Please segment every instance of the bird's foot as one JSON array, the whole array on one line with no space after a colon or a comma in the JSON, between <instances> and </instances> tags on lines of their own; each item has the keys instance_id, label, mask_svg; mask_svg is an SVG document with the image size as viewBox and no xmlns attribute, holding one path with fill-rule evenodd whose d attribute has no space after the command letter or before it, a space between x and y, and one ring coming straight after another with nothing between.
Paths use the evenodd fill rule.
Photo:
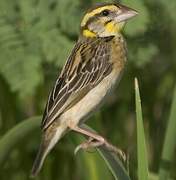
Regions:
<instances>
[{"instance_id":1,"label":"bird's foot","mask_svg":"<svg viewBox=\"0 0 176 180\"><path fill-rule=\"evenodd\" d=\"M94 139L90 137L88 140L82 143L75 148L74 154L76 155L78 152L78 151L82 149L83 150L87 150L91 148L99 147L99 146L103 145L103 143Z\"/></svg>"},{"instance_id":2,"label":"bird's foot","mask_svg":"<svg viewBox=\"0 0 176 180\"><path fill-rule=\"evenodd\" d=\"M87 150L91 148L95 148L101 146L105 146L105 148L109 151L113 152L118 155L118 156L125 164L126 160L126 156L124 152L120 149L119 149L108 142L107 142L103 137L101 141L97 140L98 139L93 139L91 136L88 140L82 143L75 148L74 154L77 154L79 150Z\"/></svg>"},{"instance_id":3,"label":"bird's foot","mask_svg":"<svg viewBox=\"0 0 176 180\"><path fill-rule=\"evenodd\" d=\"M109 143L110 142L105 141L104 145L108 151L109 150L111 152L112 152L118 155L118 157L124 162L122 163L126 163L127 159L126 154L120 149L116 147Z\"/></svg>"},{"instance_id":4,"label":"bird's foot","mask_svg":"<svg viewBox=\"0 0 176 180\"><path fill-rule=\"evenodd\" d=\"M75 150L75 154L81 149L85 150L89 148L103 146L109 151L113 152L118 155L121 160L122 160L125 164L127 159L125 153L121 150L111 144L103 137L95 133L83 128L77 127L79 126L73 126L75 127L70 126L70 130L71 129L88 137L89 137L89 139L78 146L77 146Z\"/></svg>"}]
</instances>

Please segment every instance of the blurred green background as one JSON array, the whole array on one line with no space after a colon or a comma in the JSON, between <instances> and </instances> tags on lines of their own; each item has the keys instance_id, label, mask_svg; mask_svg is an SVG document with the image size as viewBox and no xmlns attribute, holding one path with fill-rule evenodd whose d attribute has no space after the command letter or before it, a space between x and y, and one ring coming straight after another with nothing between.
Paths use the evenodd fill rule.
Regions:
<instances>
[{"instance_id":1,"label":"blurred green background","mask_svg":"<svg viewBox=\"0 0 176 180\"><path fill-rule=\"evenodd\" d=\"M130 174L132 179L136 179L136 169L137 165L136 148L136 127L135 112L134 89L134 76L138 77L140 86L144 120L145 131L147 139L149 163L149 168L152 173L158 173L164 138L173 95L173 90L176 80L176 0L167 1L163 0L123 0L121 2L139 11L139 16L130 21L126 26L124 33L128 46L128 65L118 88L111 97L103 108L88 120L88 124L114 144L128 152L130 156ZM93 4L99 2L107 2L102 0L23 0L0 0L0 137L17 124L30 117L42 114L44 109L48 94L56 78L68 56L79 34L79 24L84 12ZM92 153L85 152L81 152L76 156L74 156L74 149L81 139L80 135L73 133L68 133L57 145L48 157L40 174L36 179L41 180L61 179L62 180L109 180L113 179L103 160L94 150ZM0 167L0 180L22 180L29 179L29 175L38 147L40 139L40 131L39 129L27 137L17 145L9 155L3 167ZM176 155L173 160L174 164L171 169L171 175L172 179L176 179Z\"/></svg>"}]
</instances>

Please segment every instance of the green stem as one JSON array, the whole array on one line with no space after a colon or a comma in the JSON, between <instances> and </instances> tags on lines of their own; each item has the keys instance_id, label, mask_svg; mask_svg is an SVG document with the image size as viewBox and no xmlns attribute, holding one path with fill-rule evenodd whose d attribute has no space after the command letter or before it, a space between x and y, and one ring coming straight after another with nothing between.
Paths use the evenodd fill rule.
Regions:
<instances>
[{"instance_id":1,"label":"green stem","mask_svg":"<svg viewBox=\"0 0 176 180\"><path fill-rule=\"evenodd\" d=\"M40 122L41 117L37 116L39 117L33 117L25 120L17 125L6 133L0 140L0 167L2 167L11 151L13 150L15 145L22 141L23 139L34 131L39 128Z\"/></svg>"}]
</instances>

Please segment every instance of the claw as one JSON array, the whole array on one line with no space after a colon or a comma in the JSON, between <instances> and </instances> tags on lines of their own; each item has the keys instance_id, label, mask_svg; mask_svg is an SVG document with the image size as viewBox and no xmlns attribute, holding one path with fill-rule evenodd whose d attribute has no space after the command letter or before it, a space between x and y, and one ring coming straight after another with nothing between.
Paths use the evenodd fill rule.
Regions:
<instances>
[{"instance_id":1,"label":"claw","mask_svg":"<svg viewBox=\"0 0 176 180\"><path fill-rule=\"evenodd\" d=\"M89 139L89 140L84 142L76 147L74 152L75 156L80 149L86 150L90 148L93 148L98 147L104 144L104 140L103 142L95 140L96 139L90 138Z\"/></svg>"},{"instance_id":2,"label":"claw","mask_svg":"<svg viewBox=\"0 0 176 180\"><path fill-rule=\"evenodd\" d=\"M82 143L75 148L74 152L75 156L77 154L79 150L83 149L84 150L89 148L91 143L93 140L94 139L90 137L88 140Z\"/></svg>"},{"instance_id":3,"label":"claw","mask_svg":"<svg viewBox=\"0 0 176 180\"><path fill-rule=\"evenodd\" d=\"M124 163L126 162L127 158L126 159L126 154L120 149L114 146L106 141L104 144L107 149L112 152L116 153L121 159Z\"/></svg>"},{"instance_id":4,"label":"claw","mask_svg":"<svg viewBox=\"0 0 176 180\"><path fill-rule=\"evenodd\" d=\"M74 153L75 156L81 148L81 145L79 145L75 148Z\"/></svg>"}]
</instances>

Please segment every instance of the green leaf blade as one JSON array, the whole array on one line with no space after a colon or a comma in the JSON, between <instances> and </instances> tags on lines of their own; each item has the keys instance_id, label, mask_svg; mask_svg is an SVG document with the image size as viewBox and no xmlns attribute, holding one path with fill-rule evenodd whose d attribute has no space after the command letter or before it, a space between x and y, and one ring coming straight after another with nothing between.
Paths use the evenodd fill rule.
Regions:
<instances>
[{"instance_id":1,"label":"green leaf blade","mask_svg":"<svg viewBox=\"0 0 176 180\"><path fill-rule=\"evenodd\" d=\"M173 95L173 100L171 108L170 117L168 122L168 126L166 131L166 135L165 139L164 144L162 155L162 158L160 166L159 175L159 180L164 180L168 179L170 172L170 167L172 164L174 153L176 145L175 136L176 138L176 88L175 86L174 97Z\"/></svg>"},{"instance_id":2,"label":"green leaf blade","mask_svg":"<svg viewBox=\"0 0 176 180\"><path fill-rule=\"evenodd\" d=\"M120 161L116 155L115 157L115 155L104 148L99 146L98 151L106 163L113 176L115 179L116 180L130 180L130 178L127 172Z\"/></svg>"},{"instance_id":3,"label":"green leaf blade","mask_svg":"<svg viewBox=\"0 0 176 180\"><path fill-rule=\"evenodd\" d=\"M135 79L135 92L136 110L137 128L137 146L138 164L138 179L143 180L148 180L149 178L148 167L147 152L146 148L145 137L143 123L142 113L141 102L139 90L138 82L136 78Z\"/></svg>"},{"instance_id":4,"label":"green leaf blade","mask_svg":"<svg viewBox=\"0 0 176 180\"><path fill-rule=\"evenodd\" d=\"M106 164L113 176L115 180L130 180L129 174L128 173L122 163L119 159L117 155L115 153L111 152L104 146L101 146L97 148L98 151L101 156L104 160ZM90 131L95 132L95 131L86 125L84 125L82 126Z\"/></svg>"},{"instance_id":5,"label":"green leaf blade","mask_svg":"<svg viewBox=\"0 0 176 180\"><path fill-rule=\"evenodd\" d=\"M6 161L9 155L16 145L26 138L27 137L31 135L37 128L39 128L41 117L39 116L37 117L32 117L23 121L22 122L18 124L7 132L2 138L1 136L0 143L0 166L2 167L3 165Z\"/></svg>"}]
</instances>

